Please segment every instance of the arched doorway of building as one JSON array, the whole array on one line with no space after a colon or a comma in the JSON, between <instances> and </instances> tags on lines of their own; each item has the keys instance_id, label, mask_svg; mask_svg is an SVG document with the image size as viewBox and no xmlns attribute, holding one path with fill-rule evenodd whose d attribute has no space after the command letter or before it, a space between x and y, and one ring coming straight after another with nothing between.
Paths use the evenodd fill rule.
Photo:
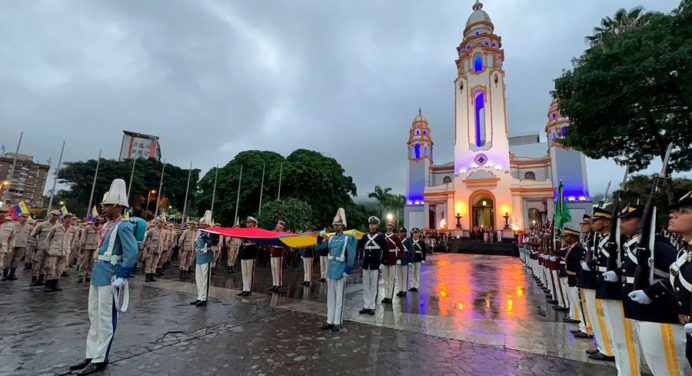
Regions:
<instances>
[{"instance_id":1,"label":"arched doorway of building","mask_svg":"<svg viewBox=\"0 0 692 376\"><path fill-rule=\"evenodd\" d=\"M528 215L529 221L531 226L535 226L541 223L542 223L541 213L538 209L534 208L530 208L528 211Z\"/></svg>"},{"instance_id":2,"label":"arched doorway of building","mask_svg":"<svg viewBox=\"0 0 692 376\"><path fill-rule=\"evenodd\" d=\"M485 193L481 193L474 196L472 200L472 219L473 227L484 228L494 227L495 222L494 211L494 204L493 197L489 194Z\"/></svg>"}]
</instances>

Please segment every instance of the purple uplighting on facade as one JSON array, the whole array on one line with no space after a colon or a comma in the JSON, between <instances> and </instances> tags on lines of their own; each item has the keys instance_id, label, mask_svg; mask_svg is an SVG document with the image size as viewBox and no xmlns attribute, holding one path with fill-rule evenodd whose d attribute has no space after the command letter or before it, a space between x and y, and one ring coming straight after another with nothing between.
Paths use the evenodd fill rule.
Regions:
<instances>
[{"instance_id":1,"label":"purple uplighting on facade","mask_svg":"<svg viewBox=\"0 0 692 376\"><path fill-rule=\"evenodd\" d=\"M482 92L481 92L476 95L475 102L475 114L476 146L478 147L483 146L485 142L484 137L482 123L483 119L482 119L484 104L484 96Z\"/></svg>"}]
</instances>

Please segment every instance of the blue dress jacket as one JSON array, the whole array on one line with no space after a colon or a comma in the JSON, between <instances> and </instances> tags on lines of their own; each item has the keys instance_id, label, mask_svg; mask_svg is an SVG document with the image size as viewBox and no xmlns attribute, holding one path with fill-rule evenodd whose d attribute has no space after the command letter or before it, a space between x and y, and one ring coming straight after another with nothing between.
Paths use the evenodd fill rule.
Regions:
<instances>
[{"instance_id":1,"label":"blue dress jacket","mask_svg":"<svg viewBox=\"0 0 692 376\"><path fill-rule=\"evenodd\" d=\"M213 262L213 253L209 248L212 244L211 235L207 232L203 232L199 232L195 240L196 258L196 264L204 264Z\"/></svg>"},{"instance_id":2,"label":"blue dress jacket","mask_svg":"<svg viewBox=\"0 0 692 376\"><path fill-rule=\"evenodd\" d=\"M94 286L107 286L111 284L111 280L113 276L126 279L132 277L132 268L136 261L139 253L138 243L134 233L137 229L137 224L126 220L121 220L119 224L110 228L98 250L99 258L107 252L111 237L116 236L113 249L111 255L118 259L115 263L110 261L100 259L95 262L92 275L91 284ZM117 227L117 233L114 231Z\"/></svg>"},{"instance_id":3,"label":"blue dress jacket","mask_svg":"<svg viewBox=\"0 0 692 376\"><path fill-rule=\"evenodd\" d=\"M318 243L316 249L320 250L323 249L328 249L328 265L327 278L332 279L339 279L343 278L343 273L349 274L354 265L356 254L355 250L357 243L357 239L352 235L342 233L330 237L324 242L321 236L317 238Z\"/></svg>"}]
</instances>

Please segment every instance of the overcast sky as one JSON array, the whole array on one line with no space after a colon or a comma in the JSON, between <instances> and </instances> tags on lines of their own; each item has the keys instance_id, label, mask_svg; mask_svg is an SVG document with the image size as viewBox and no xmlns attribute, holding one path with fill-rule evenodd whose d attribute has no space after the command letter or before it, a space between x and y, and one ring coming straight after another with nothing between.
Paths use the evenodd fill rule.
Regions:
<instances>
[{"instance_id":1,"label":"overcast sky","mask_svg":"<svg viewBox=\"0 0 692 376\"><path fill-rule=\"evenodd\" d=\"M430 123L435 144L435 163L451 161L453 153L453 81L456 76L454 59L473 0L289 1L122 0L118 1L5 1L0 7L0 143L13 152L20 130L25 131L21 151L44 161L51 157L56 163L62 139L67 141L65 161L95 158L102 147L104 157L117 158L123 129L159 135L165 160L183 167L190 162L205 171L217 164L224 164L240 151L250 149L273 150L285 155L298 148L313 149L336 158L356 181L361 199L377 184L405 192L407 131L420 106ZM604 16L612 15L618 8L644 5L646 9L668 12L678 4L678 0L588 0L576 1L520 0L486 0L484 5L504 43L507 87L507 104L510 135L544 130L553 81L586 46L584 39ZM608 180L622 176L611 161L588 162L591 194L602 192ZM387 163L386 171L372 168L372 160Z\"/></svg>"}]
</instances>

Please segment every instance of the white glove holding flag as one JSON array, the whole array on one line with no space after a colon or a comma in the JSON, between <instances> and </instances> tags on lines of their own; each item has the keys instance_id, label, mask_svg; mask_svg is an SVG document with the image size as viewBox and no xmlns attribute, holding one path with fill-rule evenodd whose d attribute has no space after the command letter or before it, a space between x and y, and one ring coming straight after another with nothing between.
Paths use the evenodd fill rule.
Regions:
<instances>
[{"instance_id":1,"label":"white glove holding flag","mask_svg":"<svg viewBox=\"0 0 692 376\"><path fill-rule=\"evenodd\" d=\"M557 261L557 257L555 256L551 256L550 259L550 261Z\"/></svg>"},{"instance_id":2,"label":"white glove holding flag","mask_svg":"<svg viewBox=\"0 0 692 376\"><path fill-rule=\"evenodd\" d=\"M685 332L689 335L692 335L692 323L687 323L689 324L685 324L684 327Z\"/></svg>"},{"instance_id":3,"label":"white glove holding flag","mask_svg":"<svg viewBox=\"0 0 692 376\"><path fill-rule=\"evenodd\" d=\"M585 261L581 261L581 268L585 271L590 272L591 270L591 269Z\"/></svg>"},{"instance_id":4,"label":"white glove holding flag","mask_svg":"<svg viewBox=\"0 0 692 376\"><path fill-rule=\"evenodd\" d=\"M642 304L646 305L651 303L652 301L648 295L642 290L636 290L629 293L628 296L631 300L640 304Z\"/></svg>"},{"instance_id":5,"label":"white glove holding flag","mask_svg":"<svg viewBox=\"0 0 692 376\"><path fill-rule=\"evenodd\" d=\"M124 281L124 279L122 278L116 278L111 284L112 288L115 289L119 289L122 285Z\"/></svg>"},{"instance_id":6,"label":"white glove holding flag","mask_svg":"<svg viewBox=\"0 0 692 376\"><path fill-rule=\"evenodd\" d=\"M326 233L327 234L326 230L321 230L319 233L319 234L321 237L325 237Z\"/></svg>"},{"instance_id":7,"label":"white glove holding flag","mask_svg":"<svg viewBox=\"0 0 692 376\"><path fill-rule=\"evenodd\" d=\"M399 265L401 265L401 260L397 260L396 264Z\"/></svg>"},{"instance_id":8,"label":"white glove holding flag","mask_svg":"<svg viewBox=\"0 0 692 376\"><path fill-rule=\"evenodd\" d=\"M617 273L614 271L607 271L603 273L603 279L608 282L617 282L619 278L618 277Z\"/></svg>"},{"instance_id":9,"label":"white glove holding flag","mask_svg":"<svg viewBox=\"0 0 692 376\"><path fill-rule=\"evenodd\" d=\"M380 270L384 270L384 264L380 264L379 269Z\"/></svg>"}]
</instances>

